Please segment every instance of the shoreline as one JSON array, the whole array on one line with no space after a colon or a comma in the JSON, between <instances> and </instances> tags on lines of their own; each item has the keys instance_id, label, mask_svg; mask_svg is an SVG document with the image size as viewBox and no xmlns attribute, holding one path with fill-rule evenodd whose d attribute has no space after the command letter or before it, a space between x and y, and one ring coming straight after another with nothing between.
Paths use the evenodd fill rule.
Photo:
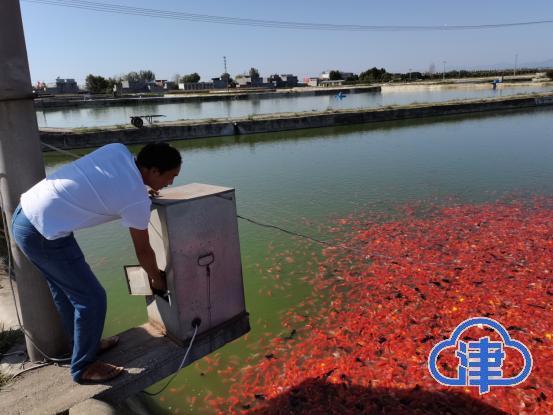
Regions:
<instances>
[{"instance_id":1,"label":"shoreline","mask_svg":"<svg viewBox=\"0 0 553 415\"><path fill-rule=\"evenodd\" d=\"M200 93L167 94L160 96L137 95L119 98L102 98L87 100L81 99L59 98L39 98L34 101L35 110L47 110L52 109L57 110L71 108L91 108L117 106L125 106L151 104L165 104L191 102L225 101L234 100L267 99L285 97L316 96L334 95L341 91L349 94L374 92L377 93L381 91L381 85L361 85L355 86L346 85L342 87L297 88L284 90L270 91L255 91L247 90L245 91L235 90L227 92L223 91Z\"/></svg>"},{"instance_id":2,"label":"shoreline","mask_svg":"<svg viewBox=\"0 0 553 415\"><path fill-rule=\"evenodd\" d=\"M268 114L228 119L188 120L162 122L138 129L130 125L111 126L100 128L86 128L72 129L44 128L40 130L40 138L45 143L65 150L83 148L98 147L109 143L118 142L129 145L146 143L156 141L173 141L212 137L231 136L337 126L375 123L388 121L480 113L486 113L553 106L553 92L516 95L506 97L471 100L458 100L435 103L400 105L384 107L340 110L312 111L307 112ZM51 150L43 146L43 151Z\"/></svg>"},{"instance_id":3,"label":"shoreline","mask_svg":"<svg viewBox=\"0 0 553 415\"><path fill-rule=\"evenodd\" d=\"M390 91L430 90L453 89L490 89L491 78L476 78L468 80L463 79L443 81L417 81L405 83L396 83L361 85L345 85L338 87L298 87L289 89L269 90L234 89L229 91L219 90L201 92L181 93L176 92L165 94L130 94L124 97L115 98L106 96L87 100L82 96L58 96L39 98L34 99L35 110L40 111L57 110L81 108L96 108L153 104L164 104L194 102L206 102L240 100L283 98L292 98L312 96L323 96L334 95L340 92L348 94L367 93L376 93ZM553 81L546 78L534 81L527 79L507 80L497 85L497 90L516 87L543 86L553 85Z\"/></svg>"}]
</instances>

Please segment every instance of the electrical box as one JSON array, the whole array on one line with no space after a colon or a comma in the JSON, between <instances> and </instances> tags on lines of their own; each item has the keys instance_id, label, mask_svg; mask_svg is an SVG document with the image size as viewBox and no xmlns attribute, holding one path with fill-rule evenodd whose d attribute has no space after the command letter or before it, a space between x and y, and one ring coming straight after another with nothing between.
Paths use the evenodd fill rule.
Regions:
<instances>
[{"instance_id":1,"label":"electrical box","mask_svg":"<svg viewBox=\"0 0 553 415\"><path fill-rule=\"evenodd\" d=\"M193 324L200 323L195 343L201 348L194 353L195 359L207 354L250 331L248 314L245 308L244 292L234 189L204 184L193 183L163 190L152 202L152 210L149 228L150 243L155 253L159 268L166 271L167 293L152 293L146 273L141 267L129 266L125 268L130 293L134 295L146 295L147 310L149 322L179 344L184 345L194 332Z\"/></svg>"}]
</instances>

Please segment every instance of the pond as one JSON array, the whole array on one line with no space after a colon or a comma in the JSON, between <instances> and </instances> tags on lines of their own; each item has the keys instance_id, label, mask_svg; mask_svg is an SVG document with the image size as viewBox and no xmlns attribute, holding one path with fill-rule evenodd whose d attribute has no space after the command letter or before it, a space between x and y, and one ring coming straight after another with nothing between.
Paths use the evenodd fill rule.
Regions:
<instances>
[{"instance_id":1,"label":"pond","mask_svg":"<svg viewBox=\"0 0 553 415\"><path fill-rule=\"evenodd\" d=\"M238 211L241 215L325 240L335 237L330 231L339 218L359 212L386 212L410 202L454 200L473 203L499 199L507 195L553 195L553 136L550 128L553 109L531 111L387 123L175 142L183 157L183 168L174 185L196 182L236 187ZM250 314L252 329L249 335L226 346L209 358L217 360L219 368L225 368L230 361L240 366L242 359L264 351L263 338L288 335L289 331L282 327L281 320L287 311L312 295L309 279L316 270L321 246L269 229L260 228L250 223L239 222L247 308ZM77 237L94 271L108 292L108 313L105 334L110 335L143 323L146 319L144 299L129 297L123 275L123 265L137 263L128 232L117 222L78 232ZM202 405L204 396L225 396L229 387L228 376L216 370L209 371L205 360L180 372L168 390L151 401L151 413L213 413ZM45 160L49 171L69 161L63 156L47 154Z\"/></svg>"}]
</instances>

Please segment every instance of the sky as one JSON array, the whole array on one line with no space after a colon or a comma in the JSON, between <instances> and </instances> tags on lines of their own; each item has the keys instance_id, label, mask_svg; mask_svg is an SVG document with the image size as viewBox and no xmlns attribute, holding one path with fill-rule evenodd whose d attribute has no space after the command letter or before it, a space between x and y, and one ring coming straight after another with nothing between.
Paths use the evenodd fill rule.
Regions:
<instances>
[{"instance_id":1,"label":"sky","mask_svg":"<svg viewBox=\"0 0 553 415\"><path fill-rule=\"evenodd\" d=\"M553 59L553 24L467 31L389 32L314 31L228 25L116 14L27 2L22 0L21 7L32 81L53 82L56 77L74 78L81 84L87 75L118 76L134 70L151 69L159 79L173 79L175 75L198 72L204 81L224 73L223 56L227 57L228 72L233 76L255 67L263 77L275 73L293 73L301 78L319 75L322 71L334 69L358 73L374 66L386 68L390 72L427 71L432 63L440 72L445 64L446 70L476 67L484 68L499 63L514 64L516 54L519 64ZM473 25L545 20L553 20L553 0L539 0L528 2L505 0L465 0L461 2L426 0L369 1L285 0L274 1L218 0L187 1L183 0L97 0L105 3L162 10L245 18L315 23L377 25Z\"/></svg>"}]
</instances>

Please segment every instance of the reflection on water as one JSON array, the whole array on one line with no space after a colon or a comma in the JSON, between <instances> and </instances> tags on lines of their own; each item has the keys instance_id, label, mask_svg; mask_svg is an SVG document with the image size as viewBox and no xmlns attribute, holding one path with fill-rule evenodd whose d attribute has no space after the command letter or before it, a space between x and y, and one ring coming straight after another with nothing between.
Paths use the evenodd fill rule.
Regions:
<instances>
[{"instance_id":1,"label":"reflection on water","mask_svg":"<svg viewBox=\"0 0 553 415\"><path fill-rule=\"evenodd\" d=\"M324 239L332 237L325 230L339 217L358 211L382 212L411 201L454 198L459 201L476 202L496 199L511 192L553 195L553 140L549 132L553 110L545 109L518 113L394 122L372 125L318 129L236 137L215 138L176 142L183 158L183 168L174 185L196 182L235 187L239 214ZM311 256L297 253L310 249L315 255L320 248L275 231L240 222L240 235L247 308L251 315L252 331L248 337L229 344L212 357L223 370L227 361L235 361L256 353L266 353L261 340L268 336L279 336L285 331L280 324L281 317L292 307L311 297L310 287L303 281L318 264L301 259ZM108 293L108 314L105 335L113 334L144 322L146 318L144 299L129 297L123 275L123 265L137 263L128 233L119 223L112 223L78 232L77 237L89 262ZM228 379L214 371L204 372L205 363L184 368L150 413L173 413L178 407L181 413L211 413L191 401L202 402L204 395L224 396L228 389ZM69 160L63 156L47 154L45 158L49 171ZM273 277L277 269L279 274L278 284L286 289L276 290Z\"/></svg>"},{"instance_id":2,"label":"reflection on water","mask_svg":"<svg viewBox=\"0 0 553 415\"><path fill-rule=\"evenodd\" d=\"M381 93L370 93L350 94L342 99L337 99L334 95L318 96L299 96L264 99L257 98L203 102L199 101L169 104L149 104L117 107L52 110L37 111L39 127L90 127L108 125L129 124L131 115L160 114L167 116L162 120L226 118L242 117L250 115L273 113L315 111L330 109L341 109L383 106L419 102L436 102L457 99L471 99L511 95L521 93L552 91L553 87L533 86L500 88L494 91L490 88L473 89L469 88L451 88L437 89L423 88L403 90L399 88L384 88Z\"/></svg>"}]
</instances>

